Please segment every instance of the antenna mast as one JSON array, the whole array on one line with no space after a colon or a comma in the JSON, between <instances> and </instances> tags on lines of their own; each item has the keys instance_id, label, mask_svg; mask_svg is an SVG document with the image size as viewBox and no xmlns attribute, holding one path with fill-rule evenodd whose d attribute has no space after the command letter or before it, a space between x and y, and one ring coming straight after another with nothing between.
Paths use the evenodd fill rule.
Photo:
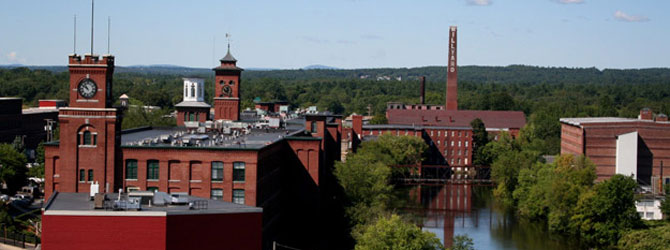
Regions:
<instances>
[{"instance_id":1,"label":"antenna mast","mask_svg":"<svg viewBox=\"0 0 670 250\"><path fill-rule=\"evenodd\" d=\"M77 55L76 54L76 15L74 15L74 27L73 44L73 54Z\"/></svg>"},{"instance_id":2,"label":"antenna mast","mask_svg":"<svg viewBox=\"0 0 670 250\"><path fill-rule=\"evenodd\" d=\"M108 27L107 34L108 38L107 45L107 53L109 56L110 52L110 38L111 22L111 18L112 17L108 16L108 25L107 29Z\"/></svg>"},{"instance_id":3,"label":"antenna mast","mask_svg":"<svg viewBox=\"0 0 670 250\"><path fill-rule=\"evenodd\" d=\"M90 53L92 57L93 54L94 36L94 0L92 0L91 17L91 49Z\"/></svg>"}]
</instances>

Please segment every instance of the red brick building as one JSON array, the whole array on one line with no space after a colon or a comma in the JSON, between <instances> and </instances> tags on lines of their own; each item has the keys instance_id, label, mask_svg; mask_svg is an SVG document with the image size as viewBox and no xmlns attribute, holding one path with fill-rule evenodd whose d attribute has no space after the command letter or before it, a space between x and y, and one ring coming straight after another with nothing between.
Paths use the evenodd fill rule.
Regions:
<instances>
[{"instance_id":1,"label":"red brick building","mask_svg":"<svg viewBox=\"0 0 670 250\"><path fill-rule=\"evenodd\" d=\"M87 193L57 193L45 206L42 217L42 249L49 250L94 249L123 249L127 250L164 249L240 249L261 250L262 209L225 202L188 197L189 201L205 202L197 209L192 209L187 205L152 206L142 205L140 210L126 210L94 209L94 205ZM114 200L118 194L110 194Z\"/></svg>"},{"instance_id":2,"label":"red brick building","mask_svg":"<svg viewBox=\"0 0 670 250\"><path fill-rule=\"evenodd\" d=\"M596 172L599 180L606 179L617 173L628 175L634 175L641 184L657 187L659 183L652 183L652 179L658 182L661 172L665 183L670 183L670 124L665 114L659 114L654 117L651 110L643 108L638 119L606 117L592 118L561 118L561 154L582 154L590 158L597 165Z\"/></svg>"},{"instance_id":3,"label":"red brick building","mask_svg":"<svg viewBox=\"0 0 670 250\"><path fill-rule=\"evenodd\" d=\"M336 182L331 174L334 161L339 160L342 129L341 116L325 115L311 115L285 122L287 126L277 129L254 129L251 123L235 121L239 118L240 69L235 66L236 61L228 51L220 67L215 68L216 78L215 119L209 127L201 125L203 116L198 115L198 129L177 128L145 128L120 131L123 109L112 107L109 95L113 84L114 56L105 56L101 59L87 54L83 59L73 54L69 59L71 99L72 107L60 109L60 141L45 144L45 196L47 200L54 192L69 193L88 193L93 182L99 183L99 192L146 190L174 193L186 193L193 196L208 198L263 208L262 222L263 248L268 248L274 240L287 245L308 248L332 248L342 243L330 241L329 225L337 222L327 216L337 201L333 200ZM184 93L197 98L202 89L190 84L196 81L189 80ZM181 121L190 116L190 107L178 108Z\"/></svg>"},{"instance_id":4,"label":"red brick building","mask_svg":"<svg viewBox=\"0 0 670 250\"><path fill-rule=\"evenodd\" d=\"M420 77L420 104L406 104L395 102L387 102L386 117L389 124L381 125L371 125L363 124L361 117L353 117L351 130L346 130L345 139L349 143L348 148L354 149L360 141L367 137L389 133L393 135L408 135L423 138L429 146L430 150L428 158L423 165L446 165L459 168L472 166L472 130L470 123L477 118L481 119L485 125L487 131L497 140L497 135L504 131L514 137L518 136L520 130L526 123L525 114L520 111L458 110L457 92L458 88L456 45L456 26L450 27L449 56L447 71L447 82L446 105L424 104L424 98L425 77Z\"/></svg>"}]
</instances>

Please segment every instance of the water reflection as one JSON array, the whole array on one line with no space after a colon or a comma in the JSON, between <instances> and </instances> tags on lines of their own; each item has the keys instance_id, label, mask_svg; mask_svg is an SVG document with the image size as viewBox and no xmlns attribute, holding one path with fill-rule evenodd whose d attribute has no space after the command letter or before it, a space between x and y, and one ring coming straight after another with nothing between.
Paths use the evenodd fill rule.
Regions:
<instances>
[{"instance_id":1,"label":"water reflection","mask_svg":"<svg viewBox=\"0 0 670 250\"><path fill-rule=\"evenodd\" d=\"M504 211L496 206L491 194L492 187L488 185L466 184L441 184L437 185L418 185L406 186L409 202L405 204L403 211L412 218L423 230L433 232L447 246L451 246L453 236L467 234L473 241L477 249L577 249L581 248L577 240L548 233L545 224L518 219L513 213Z\"/></svg>"}]
</instances>

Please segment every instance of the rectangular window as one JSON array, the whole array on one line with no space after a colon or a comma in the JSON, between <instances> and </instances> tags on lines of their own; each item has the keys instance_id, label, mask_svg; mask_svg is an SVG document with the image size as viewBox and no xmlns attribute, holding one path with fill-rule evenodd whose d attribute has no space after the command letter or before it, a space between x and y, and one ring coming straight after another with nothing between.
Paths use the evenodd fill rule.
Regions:
<instances>
[{"instance_id":1,"label":"rectangular window","mask_svg":"<svg viewBox=\"0 0 670 250\"><path fill-rule=\"evenodd\" d=\"M154 192L155 192L159 191L159 188L157 187L147 187L147 191Z\"/></svg>"},{"instance_id":2,"label":"rectangular window","mask_svg":"<svg viewBox=\"0 0 670 250\"><path fill-rule=\"evenodd\" d=\"M199 113L195 113L195 120L193 121L199 121Z\"/></svg>"},{"instance_id":3,"label":"rectangular window","mask_svg":"<svg viewBox=\"0 0 670 250\"><path fill-rule=\"evenodd\" d=\"M222 200L223 198L223 189L212 189L211 192L211 199L216 200Z\"/></svg>"},{"instance_id":4,"label":"rectangular window","mask_svg":"<svg viewBox=\"0 0 670 250\"><path fill-rule=\"evenodd\" d=\"M184 113L183 117L184 116L183 120L186 121L188 121L188 112L184 112Z\"/></svg>"},{"instance_id":5,"label":"rectangular window","mask_svg":"<svg viewBox=\"0 0 670 250\"><path fill-rule=\"evenodd\" d=\"M79 181L81 182L85 182L86 180L85 171L84 169L80 169L79 172Z\"/></svg>"},{"instance_id":6,"label":"rectangular window","mask_svg":"<svg viewBox=\"0 0 670 250\"><path fill-rule=\"evenodd\" d=\"M88 170L88 181L91 182L92 182L94 178L94 174L93 170Z\"/></svg>"},{"instance_id":7,"label":"rectangular window","mask_svg":"<svg viewBox=\"0 0 670 250\"><path fill-rule=\"evenodd\" d=\"M461 147L461 143L462 145L461 141L458 141L458 147Z\"/></svg>"},{"instance_id":8,"label":"rectangular window","mask_svg":"<svg viewBox=\"0 0 670 250\"><path fill-rule=\"evenodd\" d=\"M451 146L454 146L454 141L451 141Z\"/></svg>"},{"instance_id":9,"label":"rectangular window","mask_svg":"<svg viewBox=\"0 0 670 250\"><path fill-rule=\"evenodd\" d=\"M469 141L465 141L465 147L467 148L469 145Z\"/></svg>"},{"instance_id":10,"label":"rectangular window","mask_svg":"<svg viewBox=\"0 0 670 250\"><path fill-rule=\"evenodd\" d=\"M458 151L458 155L460 156L462 152L460 148Z\"/></svg>"},{"instance_id":11,"label":"rectangular window","mask_svg":"<svg viewBox=\"0 0 670 250\"><path fill-rule=\"evenodd\" d=\"M469 164L468 163L468 158L464 158L466 159L463 161L465 161L465 165Z\"/></svg>"},{"instance_id":12,"label":"rectangular window","mask_svg":"<svg viewBox=\"0 0 670 250\"><path fill-rule=\"evenodd\" d=\"M317 133L318 130L316 129L318 128L317 123L316 121L312 121L311 124L311 132L313 133Z\"/></svg>"},{"instance_id":13,"label":"rectangular window","mask_svg":"<svg viewBox=\"0 0 670 250\"><path fill-rule=\"evenodd\" d=\"M440 140L438 140L437 143L437 145L440 145Z\"/></svg>"},{"instance_id":14,"label":"rectangular window","mask_svg":"<svg viewBox=\"0 0 670 250\"><path fill-rule=\"evenodd\" d=\"M211 177L212 181L222 181L223 179L223 162L217 162L219 161L215 162L212 162L211 169Z\"/></svg>"},{"instance_id":15,"label":"rectangular window","mask_svg":"<svg viewBox=\"0 0 670 250\"><path fill-rule=\"evenodd\" d=\"M455 135L455 131L451 131L451 136L453 137Z\"/></svg>"},{"instance_id":16,"label":"rectangular window","mask_svg":"<svg viewBox=\"0 0 670 250\"><path fill-rule=\"evenodd\" d=\"M431 134L430 132L431 137L434 136L434 131L431 130Z\"/></svg>"},{"instance_id":17,"label":"rectangular window","mask_svg":"<svg viewBox=\"0 0 670 250\"><path fill-rule=\"evenodd\" d=\"M461 137L462 135L462 131L459 131L458 136Z\"/></svg>"},{"instance_id":18,"label":"rectangular window","mask_svg":"<svg viewBox=\"0 0 670 250\"><path fill-rule=\"evenodd\" d=\"M132 160L130 159L126 161L126 179L137 179L137 160Z\"/></svg>"},{"instance_id":19,"label":"rectangular window","mask_svg":"<svg viewBox=\"0 0 670 250\"><path fill-rule=\"evenodd\" d=\"M233 197L232 202L238 204L245 204L245 191L242 189L234 189L233 192Z\"/></svg>"},{"instance_id":20,"label":"rectangular window","mask_svg":"<svg viewBox=\"0 0 670 250\"><path fill-rule=\"evenodd\" d=\"M467 148L465 151L465 156L468 156L469 152L469 151Z\"/></svg>"},{"instance_id":21,"label":"rectangular window","mask_svg":"<svg viewBox=\"0 0 670 250\"><path fill-rule=\"evenodd\" d=\"M97 145L97 134L93 134L92 136L93 140L92 145Z\"/></svg>"},{"instance_id":22,"label":"rectangular window","mask_svg":"<svg viewBox=\"0 0 670 250\"><path fill-rule=\"evenodd\" d=\"M441 131L438 131L438 136L441 136Z\"/></svg>"},{"instance_id":23,"label":"rectangular window","mask_svg":"<svg viewBox=\"0 0 670 250\"><path fill-rule=\"evenodd\" d=\"M458 165L461 165L461 159L459 157L458 161Z\"/></svg>"},{"instance_id":24,"label":"rectangular window","mask_svg":"<svg viewBox=\"0 0 670 250\"><path fill-rule=\"evenodd\" d=\"M234 162L233 165L233 181L245 182L245 163L243 162Z\"/></svg>"},{"instance_id":25,"label":"rectangular window","mask_svg":"<svg viewBox=\"0 0 670 250\"><path fill-rule=\"evenodd\" d=\"M89 131L85 131L83 134L83 144L86 145L91 145L91 133Z\"/></svg>"},{"instance_id":26,"label":"rectangular window","mask_svg":"<svg viewBox=\"0 0 670 250\"><path fill-rule=\"evenodd\" d=\"M147 163L147 179L152 180L158 180L159 178L159 162L156 160L149 160Z\"/></svg>"}]
</instances>

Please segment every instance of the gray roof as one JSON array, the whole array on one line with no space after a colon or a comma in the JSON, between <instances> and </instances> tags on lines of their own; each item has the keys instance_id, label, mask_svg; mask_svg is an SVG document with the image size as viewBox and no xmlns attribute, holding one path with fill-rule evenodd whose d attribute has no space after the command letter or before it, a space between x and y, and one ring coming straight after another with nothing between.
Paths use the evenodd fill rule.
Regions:
<instances>
[{"instance_id":1,"label":"gray roof","mask_svg":"<svg viewBox=\"0 0 670 250\"><path fill-rule=\"evenodd\" d=\"M583 117L579 118L560 118L560 122L576 126L579 126L584 124L603 123L613 123L630 122L634 122L645 121L654 122L651 120L643 120L631 118L611 117Z\"/></svg>"},{"instance_id":2,"label":"gray roof","mask_svg":"<svg viewBox=\"0 0 670 250\"><path fill-rule=\"evenodd\" d=\"M230 49L228 49L227 54L223 57L225 58L220 59L221 62L235 62L237 61L232 55L230 52Z\"/></svg>"},{"instance_id":3,"label":"gray roof","mask_svg":"<svg viewBox=\"0 0 670 250\"><path fill-rule=\"evenodd\" d=\"M184 101L183 101L175 105L175 107L195 107L204 108L208 108L212 107L208 104L203 102Z\"/></svg>"},{"instance_id":4,"label":"gray roof","mask_svg":"<svg viewBox=\"0 0 670 250\"><path fill-rule=\"evenodd\" d=\"M130 210L124 211L118 211L98 209L94 209L94 202L90 200L88 193L65 193L57 192L46 205L44 209L44 215L86 215L109 216L159 216L189 214L216 214L239 213L262 213L262 208L243 205L227 202L191 196L187 196L189 201L204 200L207 202L207 209L189 209L188 205L149 206L143 205L139 211ZM118 193L108 194L109 200L113 200L118 197Z\"/></svg>"},{"instance_id":5,"label":"gray roof","mask_svg":"<svg viewBox=\"0 0 670 250\"><path fill-rule=\"evenodd\" d=\"M301 131L303 127L292 127L288 129L251 129L249 134L243 134L236 136L221 134L214 132L208 132L204 134L190 134L184 127L164 128L153 128L123 133L121 139L121 146L126 148L139 147L162 147L192 149L205 148L214 149L257 150L290 136L296 135ZM198 145L193 143L187 145L172 145L171 141L180 140L199 141ZM161 137L166 137L172 136L169 141L163 141ZM179 135L175 140L174 135Z\"/></svg>"}]
</instances>

